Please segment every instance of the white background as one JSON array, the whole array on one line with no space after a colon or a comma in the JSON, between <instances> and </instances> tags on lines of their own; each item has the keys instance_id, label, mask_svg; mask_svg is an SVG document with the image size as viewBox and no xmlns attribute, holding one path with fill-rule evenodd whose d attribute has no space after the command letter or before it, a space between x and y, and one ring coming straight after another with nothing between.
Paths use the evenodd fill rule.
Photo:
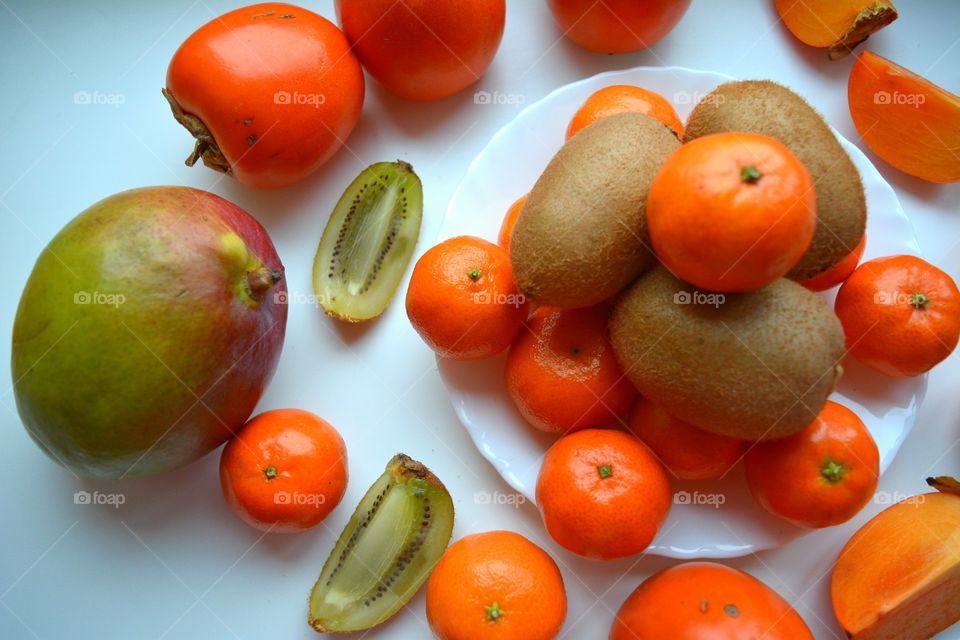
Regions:
<instances>
[{"instance_id":1,"label":"white background","mask_svg":"<svg viewBox=\"0 0 960 640\"><path fill-rule=\"evenodd\" d=\"M176 473L122 484L80 481L39 453L19 424L7 373L0 389L3 542L0 546L0 638L308 638L314 635L305 623L307 594L335 538L358 500L392 454L401 450L427 463L448 484L458 509L455 536L497 528L516 530L543 545L560 564L571 600L563 638L605 639L615 609L644 576L673 562L653 557L603 564L577 559L547 540L533 505L478 505L477 492L509 494L509 488L476 452L455 418L437 374L434 358L407 324L402 304L394 304L380 320L362 328L338 325L307 304L293 304L280 368L260 408L299 407L321 414L341 431L349 448L351 479L343 504L316 530L295 536L263 536L233 517L220 496L216 453ZM370 81L362 120L345 148L327 166L301 184L279 192L255 192L200 166L189 170L181 163L192 145L187 133L174 121L160 93L170 55L190 31L239 4L207 0L39 2L0 0L0 257L0 361L9 362L9 337L19 293L42 246L74 215L101 198L124 189L153 184L185 184L214 191L252 212L268 227L285 264L292 295L309 294L311 260L328 214L347 183L370 162L401 158L413 164L423 180L426 198L419 253L431 245L451 194L475 154L518 110L512 105L474 105L474 90L513 94L529 104L559 85L608 69L667 64L718 71L745 78L769 77L790 85L822 110L844 104L851 59L834 62L795 41L778 22L770 0L697 0L674 32L651 51L621 56L592 55L561 39L542 0L510 0L505 38L492 67L478 86L445 101L421 105L394 99ZM760 577L794 603L818 638L841 638L828 603L829 568L843 542L883 505L873 503L849 524L812 534L784 549L730 562ZM960 473L960 396L955 389L960 360L956 355L935 370L916 428L879 486L886 495L922 492L927 474ZM960 86L960 3L950 0L898 0L901 17L866 46L956 92ZM917 228L923 255L960 279L960 185L940 186L919 182L888 167L863 148L894 187ZM403 613L382 627L357 638L428 638L422 592ZM79 489L124 493L123 507L74 505L72 494ZM121 106L74 104L78 90L123 96ZM830 123L851 140L859 140L849 117ZM307 7L333 19L332 2L306 2ZM940 638L960 638L955 628Z\"/></svg>"}]
</instances>

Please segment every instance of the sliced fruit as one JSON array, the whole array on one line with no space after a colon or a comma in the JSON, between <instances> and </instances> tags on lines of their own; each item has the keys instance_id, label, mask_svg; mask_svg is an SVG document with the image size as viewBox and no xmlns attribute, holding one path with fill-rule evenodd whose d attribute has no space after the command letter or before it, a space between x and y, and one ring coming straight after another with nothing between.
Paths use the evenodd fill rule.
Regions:
<instances>
[{"instance_id":1,"label":"sliced fruit","mask_svg":"<svg viewBox=\"0 0 960 640\"><path fill-rule=\"evenodd\" d=\"M788 29L802 42L815 47L826 49L829 59L836 60L844 57L872 34L897 19L898 13L893 3L887 0L775 0L776 8Z\"/></svg>"},{"instance_id":2,"label":"sliced fruit","mask_svg":"<svg viewBox=\"0 0 960 640\"><path fill-rule=\"evenodd\" d=\"M926 481L940 491L913 496L890 507L873 518L855 534L840 553L834 566L831 589L833 607L839 623L853 640L921 640L932 637L960 619L960 487L949 478L931 478Z\"/></svg>"},{"instance_id":3,"label":"sliced fruit","mask_svg":"<svg viewBox=\"0 0 960 640\"><path fill-rule=\"evenodd\" d=\"M960 182L960 98L920 76L870 51L862 53L852 68L848 84L848 100L852 118L858 132L869 147L886 162L910 175L936 183Z\"/></svg>"},{"instance_id":4,"label":"sliced fruit","mask_svg":"<svg viewBox=\"0 0 960 640\"><path fill-rule=\"evenodd\" d=\"M423 198L421 181L408 163L399 160L374 164L362 171L341 196L326 226L314 260L314 290L327 315L351 322L369 320L381 314L391 300L410 261L419 235Z\"/></svg>"},{"instance_id":5,"label":"sliced fruit","mask_svg":"<svg viewBox=\"0 0 960 640\"><path fill-rule=\"evenodd\" d=\"M309 604L309 624L320 633L364 630L384 622L405 605L425 582L447 547L452 533L454 514L452 499L440 480L421 463L398 453L388 464L384 473L370 488L360 502L332 550L312 591Z\"/></svg>"}]
</instances>

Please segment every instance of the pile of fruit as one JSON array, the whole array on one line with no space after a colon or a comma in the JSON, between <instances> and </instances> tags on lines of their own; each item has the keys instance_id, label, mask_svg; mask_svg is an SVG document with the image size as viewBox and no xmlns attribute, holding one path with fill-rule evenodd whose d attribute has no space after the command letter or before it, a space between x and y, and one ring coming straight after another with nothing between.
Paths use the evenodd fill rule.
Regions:
<instances>
[{"instance_id":1,"label":"pile of fruit","mask_svg":"<svg viewBox=\"0 0 960 640\"><path fill-rule=\"evenodd\" d=\"M649 546L672 506L671 479L718 480L742 460L751 493L770 514L808 528L847 522L866 504L877 486L880 456L869 432L854 411L830 400L847 354L887 376L920 376L950 355L960 338L960 292L947 274L916 256L889 256L862 263L868 210L859 174L825 122L799 95L772 81L723 84L699 103L685 124L664 97L638 86L610 86L592 95L570 119L565 143L529 193L509 208L496 241L458 236L429 249L416 262L405 297L407 317L440 358L481 359L507 351L503 373L510 398L529 427L558 436L543 459L535 492L545 528L561 547L601 560L637 555ZM296 533L318 525L340 504L348 482L347 445L335 427L299 409L271 409L251 418L281 356L288 310L285 271L267 232L249 213L216 195L185 187L153 187L119 193L92 205L60 231L39 257L23 292L14 325L12 365L18 411L29 435L45 453L78 475L111 480L172 471L222 447L219 476L224 499L242 521L265 532ZM202 163L257 189L283 188L313 174L345 143L361 116L367 72L397 97L437 101L476 83L496 54L505 24L505 0L336 0L339 26L298 6L269 2L234 10L199 28L172 56L163 93L175 118L196 140L186 164ZM502 531L471 534L451 544L455 501L426 465L400 453L370 486L331 551L309 596L309 624L320 633L369 629L393 616L426 584L426 617L438 639L555 639L566 620L566 592L557 564L545 551L518 534ZM937 478L934 492L884 511L850 541L836 562L831 595L838 619L853 638L925 638L960 618L960 488L948 478ZM423 213L423 184L408 162L371 164L348 186L328 221L313 263L314 289L326 314L348 322L370 321L386 309L412 260ZM680 564L647 578L622 605L610 638L812 638L801 617L780 596L749 575L716 563ZM868 51L854 64L848 90L853 121L875 153L906 173L936 182L960 181L960 99ZM690 0L547 0L558 26L575 44L608 53L640 50L663 38L684 15ZM801 40L839 58L898 15L887 0L775 1L784 22ZM841 285L833 310L813 293ZM908 90L925 100L906 106L895 97ZM878 561L895 544L896 557Z\"/></svg>"}]
</instances>

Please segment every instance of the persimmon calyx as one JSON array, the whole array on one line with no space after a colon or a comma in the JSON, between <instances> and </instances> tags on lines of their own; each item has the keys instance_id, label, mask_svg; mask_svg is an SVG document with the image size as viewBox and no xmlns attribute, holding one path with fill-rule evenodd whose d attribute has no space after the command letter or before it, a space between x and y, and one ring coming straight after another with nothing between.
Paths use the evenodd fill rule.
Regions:
<instances>
[{"instance_id":1,"label":"persimmon calyx","mask_svg":"<svg viewBox=\"0 0 960 640\"><path fill-rule=\"evenodd\" d=\"M853 49L866 40L873 33L897 19L898 13L894 6L887 2L876 2L873 6L863 9L858 15L849 28L838 41L827 48L827 52L829 60L838 60L850 54Z\"/></svg>"},{"instance_id":2,"label":"persimmon calyx","mask_svg":"<svg viewBox=\"0 0 960 640\"><path fill-rule=\"evenodd\" d=\"M954 478L949 476L940 476L936 477L928 477L926 480L927 484L938 491L942 493L960 496L960 482Z\"/></svg>"},{"instance_id":3,"label":"persimmon calyx","mask_svg":"<svg viewBox=\"0 0 960 640\"><path fill-rule=\"evenodd\" d=\"M180 124L186 128L195 139L194 149L186 159L185 164L192 167L198 159L202 159L205 166L232 176L232 168L220 149L215 139L205 124L197 117L184 111L171 93L164 88L162 92L169 104L174 117Z\"/></svg>"}]
</instances>

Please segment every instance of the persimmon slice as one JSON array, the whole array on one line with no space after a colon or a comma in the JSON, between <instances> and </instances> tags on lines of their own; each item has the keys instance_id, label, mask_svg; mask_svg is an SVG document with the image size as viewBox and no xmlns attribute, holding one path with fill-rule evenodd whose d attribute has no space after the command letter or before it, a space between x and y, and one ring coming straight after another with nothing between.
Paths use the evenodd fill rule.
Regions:
<instances>
[{"instance_id":1,"label":"persimmon slice","mask_svg":"<svg viewBox=\"0 0 960 640\"><path fill-rule=\"evenodd\" d=\"M806 44L826 50L829 58L834 60L844 57L873 33L894 21L898 16L895 6L888 0L775 0L776 8L786 26L797 38Z\"/></svg>"},{"instance_id":2,"label":"persimmon slice","mask_svg":"<svg viewBox=\"0 0 960 640\"><path fill-rule=\"evenodd\" d=\"M913 176L933 182L944 183L960 181L960 98L914 73L868 50L862 54L852 68L848 86L848 98L852 119L861 137L873 151L891 165Z\"/></svg>"}]
</instances>

